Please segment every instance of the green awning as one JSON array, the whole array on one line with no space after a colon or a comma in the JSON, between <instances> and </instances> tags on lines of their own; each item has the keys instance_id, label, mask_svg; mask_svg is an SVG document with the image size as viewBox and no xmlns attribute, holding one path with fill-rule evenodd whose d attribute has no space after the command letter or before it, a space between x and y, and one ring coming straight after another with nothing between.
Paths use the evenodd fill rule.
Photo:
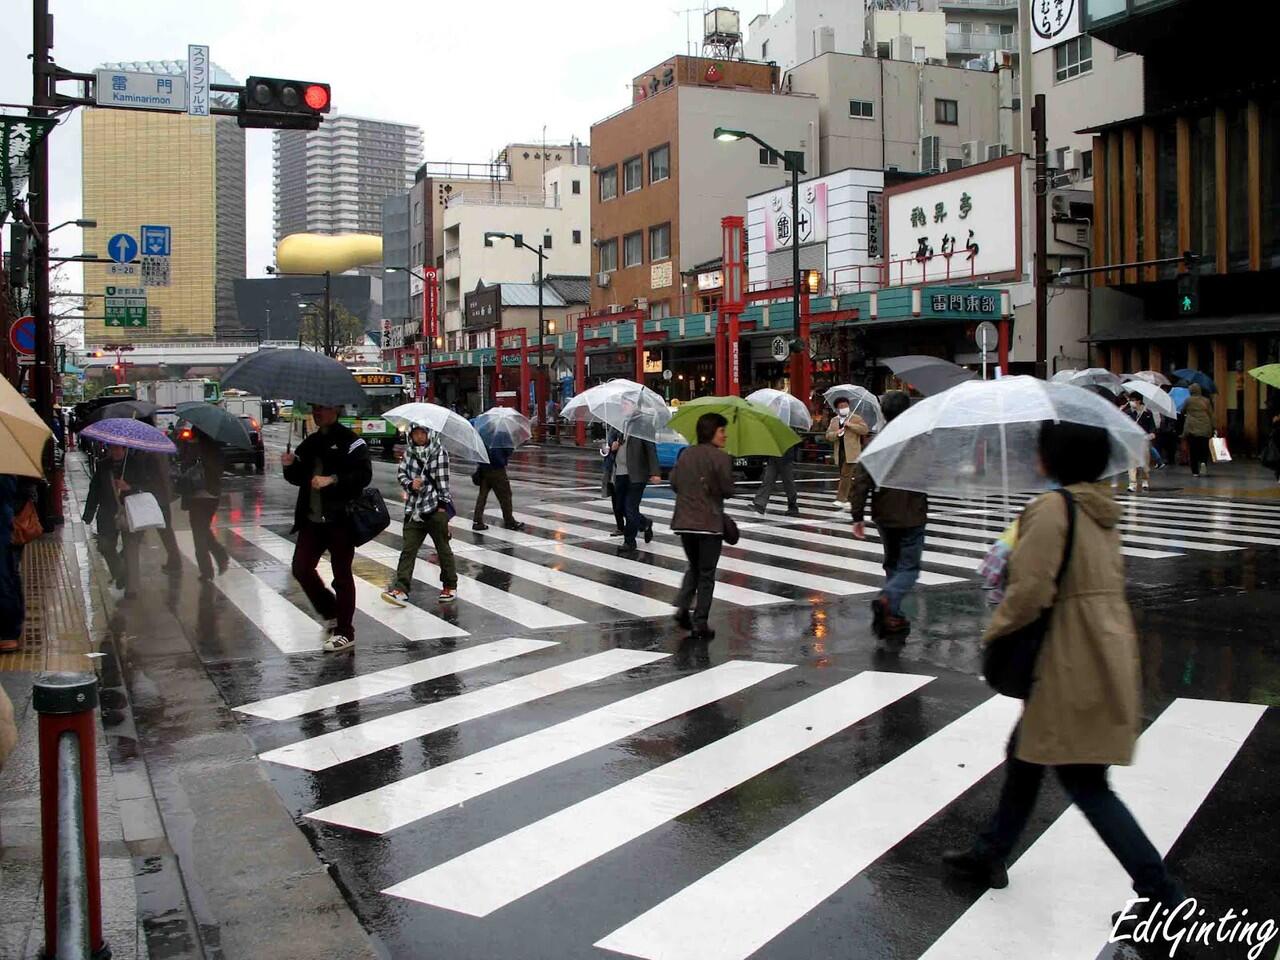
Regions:
<instances>
[{"instance_id":1,"label":"green awning","mask_svg":"<svg viewBox=\"0 0 1280 960\"><path fill-rule=\"evenodd\" d=\"M34 148L59 123L55 117L29 117L24 115L0 114L0 205L0 224L7 219L20 193L24 190L30 171L31 154Z\"/></svg>"}]
</instances>

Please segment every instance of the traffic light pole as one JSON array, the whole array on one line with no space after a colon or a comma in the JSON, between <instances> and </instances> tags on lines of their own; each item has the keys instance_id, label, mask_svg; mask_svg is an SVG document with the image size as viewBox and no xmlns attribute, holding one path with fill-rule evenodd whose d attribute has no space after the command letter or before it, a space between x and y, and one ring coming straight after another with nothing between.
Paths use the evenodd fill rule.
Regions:
<instances>
[{"instance_id":1,"label":"traffic light pole","mask_svg":"<svg viewBox=\"0 0 1280 960\"><path fill-rule=\"evenodd\" d=\"M51 422L53 407L53 386L51 372L52 328L50 317L49 263L49 195L48 136L38 139L31 152L29 179L29 211L32 222L44 226L33 231L31 283L32 295L32 311L35 323L33 389L37 415L46 423ZM48 0L33 0L33 90L31 116L48 117L51 103L50 61L49 52L52 45L52 18L48 10Z\"/></svg>"},{"instance_id":2,"label":"traffic light pole","mask_svg":"<svg viewBox=\"0 0 1280 960\"><path fill-rule=\"evenodd\" d=\"M333 358L336 352L333 339L331 300L331 271L327 270L323 274L325 281L325 300L324 304L325 316L325 355Z\"/></svg>"}]
</instances>

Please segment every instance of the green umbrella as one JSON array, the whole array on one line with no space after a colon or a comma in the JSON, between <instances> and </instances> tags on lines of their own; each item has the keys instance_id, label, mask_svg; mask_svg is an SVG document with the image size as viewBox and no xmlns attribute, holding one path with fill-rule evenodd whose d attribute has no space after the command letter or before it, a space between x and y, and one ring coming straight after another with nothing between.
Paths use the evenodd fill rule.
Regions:
<instances>
[{"instance_id":1,"label":"green umbrella","mask_svg":"<svg viewBox=\"0 0 1280 960\"><path fill-rule=\"evenodd\" d=\"M1271 363L1248 370L1248 374L1263 383L1276 388L1280 389L1280 363Z\"/></svg>"},{"instance_id":2,"label":"green umbrella","mask_svg":"<svg viewBox=\"0 0 1280 960\"><path fill-rule=\"evenodd\" d=\"M684 436L692 443L696 443L696 425L699 418L706 413L718 413L727 420L726 430L728 441L725 450L732 456L780 456L800 441L800 437L785 423L770 411L738 397L707 396L683 403L672 417L668 426Z\"/></svg>"}]
</instances>

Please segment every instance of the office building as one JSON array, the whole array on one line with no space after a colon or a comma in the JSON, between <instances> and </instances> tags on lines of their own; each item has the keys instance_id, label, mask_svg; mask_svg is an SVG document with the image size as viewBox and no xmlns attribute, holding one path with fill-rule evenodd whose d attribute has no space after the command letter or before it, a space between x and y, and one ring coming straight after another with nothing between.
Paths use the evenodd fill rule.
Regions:
<instances>
[{"instance_id":1,"label":"office building","mask_svg":"<svg viewBox=\"0 0 1280 960\"><path fill-rule=\"evenodd\" d=\"M97 221L97 228L84 230L85 250L105 258L110 237L123 232L137 238L142 224L168 225L172 230L171 285L148 288L148 325L144 328L106 328L100 320L85 323L86 344L208 337L237 327L234 282L245 275L246 241L244 132L233 117L195 117L179 114L84 108L81 113L83 216ZM101 294L106 285L141 285L138 276L110 276L107 264L84 265L85 291ZM186 60L103 63L102 69L184 76ZM214 64L213 82L230 85L238 82ZM234 107L234 95L213 93L214 102Z\"/></svg>"}]
</instances>

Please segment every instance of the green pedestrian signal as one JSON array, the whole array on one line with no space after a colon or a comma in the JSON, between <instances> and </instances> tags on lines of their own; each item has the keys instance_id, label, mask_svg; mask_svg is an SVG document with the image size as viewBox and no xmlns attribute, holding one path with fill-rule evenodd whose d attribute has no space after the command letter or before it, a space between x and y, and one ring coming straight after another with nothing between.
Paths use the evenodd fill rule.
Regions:
<instances>
[{"instance_id":1,"label":"green pedestrian signal","mask_svg":"<svg viewBox=\"0 0 1280 960\"><path fill-rule=\"evenodd\" d=\"M1181 308L1184 313L1189 313L1193 308L1193 302L1191 296L1184 296L1181 301Z\"/></svg>"},{"instance_id":2,"label":"green pedestrian signal","mask_svg":"<svg viewBox=\"0 0 1280 960\"><path fill-rule=\"evenodd\" d=\"M1176 304L1178 315L1184 317L1199 315L1200 309L1200 303L1199 274L1188 272L1176 275Z\"/></svg>"}]
</instances>

